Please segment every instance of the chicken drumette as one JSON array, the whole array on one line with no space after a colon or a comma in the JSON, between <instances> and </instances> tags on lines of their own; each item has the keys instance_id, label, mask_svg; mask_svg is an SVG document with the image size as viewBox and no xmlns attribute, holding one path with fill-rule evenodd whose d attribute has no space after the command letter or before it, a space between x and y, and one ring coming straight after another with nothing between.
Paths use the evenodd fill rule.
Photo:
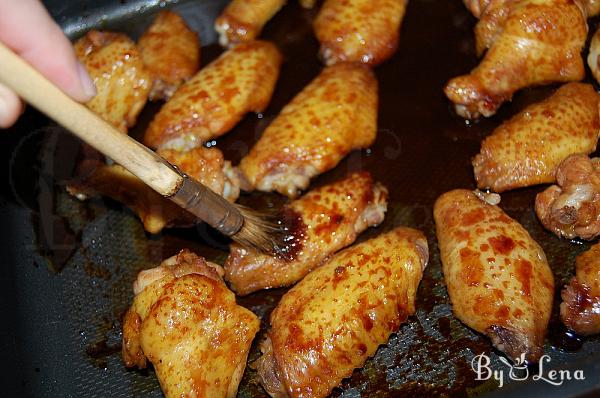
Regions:
<instances>
[{"instance_id":1,"label":"chicken drumette","mask_svg":"<svg viewBox=\"0 0 600 398\"><path fill-rule=\"evenodd\" d=\"M546 228L557 235L570 239L578 237L589 241L600 235L600 158L590 158L583 154L577 154L568 157L561 163L556 172L556 180L558 185L554 185L537 195L535 203L535 208L539 219Z\"/></svg>"},{"instance_id":2,"label":"chicken drumette","mask_svg":"<svg viewBox=\"0 0 600 398\"><path fill-rule=\"evenodd\" d=\"M475 2L471 10L482 15L475 29L478 54L486 53L480 64L467 75L454 78L445 87L446 96L455 104L456 112L467 119L493 115L503 102L510 100L516 91L529 86L559 82L577 81L584 78L585 72L581 53L587 36L586 8L576 0L491 0Z\"/></svg>"}]
</instances>

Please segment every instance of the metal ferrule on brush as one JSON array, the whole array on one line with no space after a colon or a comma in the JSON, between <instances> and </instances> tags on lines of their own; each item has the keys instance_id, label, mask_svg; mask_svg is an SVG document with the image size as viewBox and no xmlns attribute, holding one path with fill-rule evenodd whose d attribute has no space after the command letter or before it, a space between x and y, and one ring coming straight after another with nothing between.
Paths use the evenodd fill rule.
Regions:
<instances>
[{"instance_id":1,"label":"metal ferrule on brush","mask_svg":"<svg viewBox=\"0 0 600 398\"><path fill-rule=\"evenodd\" d=\"M178 170L178 172L183 178L178 190L168 198L194 215L207 223L222 233L228 236L234 235L242 228L244 221L242 214L228 201L205 186Z\"/></svg>"}]
</instances>

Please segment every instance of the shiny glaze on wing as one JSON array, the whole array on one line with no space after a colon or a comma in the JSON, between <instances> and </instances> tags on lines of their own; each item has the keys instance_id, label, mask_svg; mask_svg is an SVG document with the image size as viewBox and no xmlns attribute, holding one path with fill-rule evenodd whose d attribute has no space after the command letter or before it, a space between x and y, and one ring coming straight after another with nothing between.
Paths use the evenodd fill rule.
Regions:
<instances>
[{"instance_id":1,"label":"shiny glaze on wing","mask_svg":"<svg viewBox=\"0 0 600 398\"><path fill-rule=\"evenodd\" d=\"M97 95L85 104L92 110L125 134L127 129L135 124L138 115L146 103L151 86L151 77L143 62L135 43L124 34L91 30L84 36L75 42L74 46L77 56L86 68L96 87Z\"/></svg>"},{"instance_id":2,"label":"shiny glaze on wing","mask_svg":"<svg viewBox=\"0 0 600 398\"><path fill-rule=\"evenodd\" d=\"M401 324L415 312L415 296L425 267L428 261L428 246L425 236L418 230L401 227L338 253L325 264L311 273L284 295L270 317L271 328L262 347L263 355L258 362L259 380L272 397L325 397L346 377L350 376L355 368L362 367L369 356L374 355L379 345L386 343L392 333L397 332Z\"/></svg>"},{"instance_id":3,"label":"shiny glaze on wing","mask_svg":"<svg viewBox=\"0 0 600 398\"><path fill-rule=\"evenodd\" d=\"M68 189L71 194L81 199L96 195L108 196L122 203L132 209L143 222L145 230L151 233L159 233L163 228L192 226L198 222L196 218L186 211L153 190L135 176L119 165L107 165L95 162L84 162L80 167L80 176L79 180L72 182ZM157 153L189 175L232 202L236 200L239 194L239 182L228 161L224 161L221 151L216 148L198 147L186 152L180 152L173 150L161 150Z\"/></svg>"},{"instance_id":4,"label":"shiny glaze on wing","mask_svg":"<svg viewBox=\"0 0 600 398\"><path fill-rule=\"evenodd\" d=\"M557 184L550 187L536 196L535 207L538 217L544 226L558 236L570 239L577 237L588 240L592 240L600 235L600 158L590 158L584 154L576 154L570 156L561 163L557 170L556 175Z\"/></svg>"},{"instance_id":5,"label":"shiny glaze on wing","mask_svg":"<svg viewBox=\"0 0 600 398\"><path fill-rule=\"evenodd\" d=\"M197 146L206 141L226 133L248 112L262 112L268 104L278 77L279 69L282 59L278 49L273 44L262 41L252 41L237 46L225 52L217 59L202 69L196 75L181 86L155 116L145 133L144 143L151 148L166 147L181 149Z\"/></svg>"},{"instance_id":6,"label":"shiny glaze on wing","mask_svg":"<svg viewBox=\"0 0 600 398\"><path fill-rule=\"evenodd\" d=\"M354 242L358 235L367 228L382 222L387 208L387 190L382 185L373 182L369 173L354 173L343 180L315 189L284 207L283 213L287 219L287 224L293 224L288 241L290 246L284 256L271 256L241 247L237 244L232 244L230 254L224 265L226 274L225 278L238 295L245 295L258 290L291 285L301 279L308 273L319 266L327 257Z\"/></svg>"},{"instance_id":7,"label":"shiny glaze on wing","mask_svg":"<svg viewBox=\"0 0 600 398\"><path fill-rule=\"evenodd\" d=\"M492 116L505 101L510 100L516 91L529 86L560 82L578 81L584 78L585 71L581 54L587 35L586 14L581 4L573 0L515 0L492 2L485 8L475 29L478 53L481 54L487 49L484 57L478 66L468 74L450 80L445 87L446 96L454 103L457 113L466 118L472 119L481 116Z\"/></svg>"},{"instance_id":8,"label":"shiny glaze on wing","mask_svg":"<svg viewBox=\"0 0 600 398\"><path fill-rule=\"evenodd\" d=\"M556 170L561 162L570 155L576 153L590 153L594 151L600 133L599 96L590 84L570 83L558 89L552 96L541 102L529 106L512 118L502 124L482 142L480 153L473 160L474 173L479 188L489 188L496 192L545 183L554 182Z\"/></svg>"},{"instance_id":9,"label":"shiny glaze on wing","mask_svg":"<svg viewBox=\"0 0 600 398\"><path fill-rule=\"evenodd\" d=\"M576 259L576 275L572 280L569 285L565 286L561 294L563 301L560 307L560 313L563 323L570 329L581 335L590 335L600 333L600 243L596 243L587 251L580 255Z\"/></svg>"},{"instance_id":10,"label":"shiny glaze on wing","mask_svg":"<svg viewBox=\"0 0 600 398\"><path fill-rule=\"evenodd\" d=\"M284 107L278 116L265 130L259 140L250 151L241 161L239 167L246 181L241 188L265 191L277 191L290 197L298 196L299 191L307 188L311 178L335 167L351 150L369 147L375 140L377 124L377 82L374 75L366 66L341 63L326 68L288 104Z\"/></svg>"},{"instance_id":11,"label":"shiny glaze on wing","mask_svg":"<svg viewBox=\"0 0 600 398\"><path fill-rule=\"evenodd\" d=\"M179 397L234 397L245 368L247 356L253 339L259 328L259 320L252 312L236 304L234 295L221 280L214 266L186 249L166 261L155 269L142 272L136 283L137 293L131 307L125 315L123 330L123 358L126 366L144 368L148 359L152 364L166 398Z\"/></svg>"},{"instance_id":12,"label":"shiny glaze on wing","mask_svg":"<svg viewBox=\"0 0 600 398\"><path fill-rule=\"evenodd\" d=\"M215 21L215 29L219 34L219 43L223 46L228 46L244 42L250 41L258 37L263 27L281 8L286 2L286 0L232 0Z\"/></svg>"},{"instance_id":13,"label":"shiny glaze on wing","mask_svg":"<svg viewBox=\"0 0 600 398\"><path fill-rule=\"evenodd\" d=\"M397 47L399 38L399 31L405 12L407 0L326 0L323 5L314 23L315 34L321 44L320 54L325 63L329 65L339 62L359 62L371 65L378 65L393 55Z\"/></svg>"},{"instance_id":14,"label":"shiny glaze on wing","mask_svg":"<svg viewBox=\"0 0 600 398\"><path fill-rule=\"evenodd\" d=\"M527 361L533 362L538 361L543 352L544 339L552 307L554 288L553 276L542 249L519 223L507 216L499 207L485 203L469 190L454 190L440 196L434 205L434 215L445 280L455 316L468 326L490 337L494 346L514 360L524 354Z\"/></svg>"},{"instance_id":15,"label":"shiny glaze on wing","mask_svg":"<svg viewBox=\"0 0 600 398\"><path fill-rule=\"evenodd\" d=\"M198 36L177 13L165 10L160 12L150 26L138 41L138 45L143 61L152 77L153 83L149 98L167 100L183 82L189 79L198 71L200 64L200 42Z\"/></svg>"}]
</instances>

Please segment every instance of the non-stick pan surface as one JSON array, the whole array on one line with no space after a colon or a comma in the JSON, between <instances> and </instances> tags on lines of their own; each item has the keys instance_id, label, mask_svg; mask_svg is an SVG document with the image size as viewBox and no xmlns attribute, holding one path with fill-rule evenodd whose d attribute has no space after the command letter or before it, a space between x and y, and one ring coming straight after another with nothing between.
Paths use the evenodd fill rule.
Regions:
<instances>
[{"instance_id":1,"label":"non-stick pan surface","mask_svg":"<svg viewBox=\"0 0 600 398\"><path fill-rule=\"evenodd\" d=\"M457 187L475 188L469 160L478 152L480 142L500 122L532 102L548 95L554 87L523 91L491 119L469 124L453 114L441 90L450 77L469 71L476 63L472 30L475 22L459 0L410 0L396 56L375 70L380 83L379 127L377 142L368 150L353 153L336 168L313 181L314 186L337 180L352 170L367 170L390 189L390 206L384 224L361 235L360 241L402 224L423 230L429 239L431 258L418 292L416 313L365 366L334 391L334 396L502 396L561 397L600 394L600 338L581 340L568 334L557 319L559 291L574 273L574 257L590 246L558 239L542 228L533 211L533 198L544 186L504 193L500 206L525 226L543 247L556 277L556 300L545 351L552 360L543 364L543 375L552 369L582 370L586 380L570 380L558 386L531 377L540 370L532 367L526 381L510 381L509 372L486 338L470 330L451 316L451 309L442 276L432 214L433 201L442 193ZM162 396L153 371L126 370L120 357L121 317L132 301L132 283L138 270L152 266L186 246L213 261L223 262L228 242L204 226L183 230L168 230L157 236L148 236L135 216L117 202L98 198L82 204L64 192L82 150L78 142L38 113L29 108L16 126L0 135L4 183L0 200L0 220L3 232L0 279L2 289L0 343L3 349L3 396L97 397ZM317 58L318 44L312 35L311 22L317 11L302 10L293 0L266 26L263 37L276 43L286 57L272 103L263 115L246 117L232 132L214 142L235 165L278 112L322 67ZM204 66L222 51L216 44L212 23L226 2L208 0L171 2L111 1L46 1L48 8L73 39L91 27L120 30L137 37L161 7L174 8L199 32L203 43L202 60ZM257 343L266 331L268 315L285 290L281 289L257 293L237 300L264 320L248 361L258 358ZM470 365L473 357L483 352L491 356L490 368L504 371L503 388L497 380L478 380ZM285 200L279 195L253 194L242 196L241 202L258 208L279 207ZM251 367L247 368L239 390L240 397L265 396ZM131 135L139 137L159 105L149 104Z\"/></svg>"}]
</instances>

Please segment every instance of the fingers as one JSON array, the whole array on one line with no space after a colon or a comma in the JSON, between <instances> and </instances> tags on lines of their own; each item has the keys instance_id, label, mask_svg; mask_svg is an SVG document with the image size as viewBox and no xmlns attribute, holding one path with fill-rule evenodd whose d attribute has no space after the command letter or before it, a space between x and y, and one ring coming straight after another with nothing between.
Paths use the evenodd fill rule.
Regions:
<instances>
[{"instance_id":1,"label":"fingers","mask_svg":"<svg viewBox=\"0 0 600 398\"><path fill-rule=\"evenodd\" d=\"M0 40L19 54L66 93L76 100L84 102L92 98L95 94L95 88L85 69L78 61L71 44L62 31L38 0L0 0Z\"/></svg>"},{"instance_id":2,"label":"fingers","mask_svg":"<svg viewBox=\"0 0 600 398\"><path fill-rule=\"evenodd\" d=\"M7 128L11 126L17 119L23 110L23 106L21 101L16 94L6 87L0 83L0 128Z\"/></svg>"}]
</instances>

